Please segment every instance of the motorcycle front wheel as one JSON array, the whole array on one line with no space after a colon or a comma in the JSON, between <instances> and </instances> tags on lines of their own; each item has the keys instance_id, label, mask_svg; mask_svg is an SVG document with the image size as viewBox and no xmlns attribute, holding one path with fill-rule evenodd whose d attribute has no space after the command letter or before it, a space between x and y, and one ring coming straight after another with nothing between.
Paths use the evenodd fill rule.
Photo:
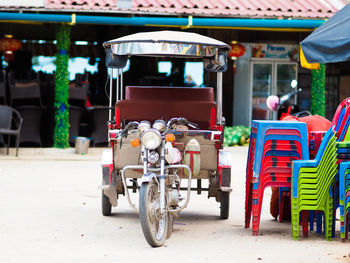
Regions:
<instances>
[{"instance_id":1,"label":"motorcycle front wheel","mask_svg":"<svg viewBox=\"0 0 350 263\"><path fill-rule=\"evenodd\" d=\"M160 201L159 203L160 195L158 188L158 184L153 180L148 183L143 183L140 188L139 203L139 213L142 230L145 237L150 246L154 247L158 247L163 245L167 236L169 221L168 223L169 217L168 212L161 216Z\"/></svg>"}]
</instances>

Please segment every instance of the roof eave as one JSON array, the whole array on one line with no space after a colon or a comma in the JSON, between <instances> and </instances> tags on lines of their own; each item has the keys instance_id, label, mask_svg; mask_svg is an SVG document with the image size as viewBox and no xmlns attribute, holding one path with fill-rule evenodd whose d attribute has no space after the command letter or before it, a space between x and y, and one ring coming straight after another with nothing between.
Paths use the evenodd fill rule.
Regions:
<instances>
[{"instance_id":1,"label":"roof eave","mask_svg":"<svg viewBox=\"0 0 350 263\"><path fill-rule=\"evenodd\" d=\"M326 19L332 16L334 14L332 13L319 12L320 16L315 16L315 12L310 12L310 16L293 16L292 11L290 16L286 16L285 12L281 12L281 15L270 15L262 14L250 15L216 14L191 13L187 12L186 13L174 12L157 12L139 9L137 10L132 9L130 10L124 10L108 8L102 8L98 10L88 9L82 9L68 8L64 9L52 8L40 8L34 7L30 8L24 7L0 7L0 11L15 12L21 13L26 12L32 12L55 13L65 13L104 14L134 15L136 14L138 15L161 16L174 16L187 17L191 15L197 17L211 17L220 16L220 18L241 18L274 19ZM258 11L256 13L262 13L264 12Z\"/></svg>"}]
</instances>

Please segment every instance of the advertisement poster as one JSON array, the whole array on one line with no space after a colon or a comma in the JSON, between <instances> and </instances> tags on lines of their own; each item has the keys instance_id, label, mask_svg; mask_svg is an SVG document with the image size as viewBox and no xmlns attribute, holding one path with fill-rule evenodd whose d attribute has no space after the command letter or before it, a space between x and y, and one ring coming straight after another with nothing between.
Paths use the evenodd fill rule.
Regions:
<instances>
[{"instance_id":1,"label":"advertisement poster","mask_svg":"<svg viewBox=\"0 0 350 263\"><path fill-rule=\"evenodd\" d=\"M298 59L299 54L299 50L297 45L293 45L273 44L252 44L252 57L255 58L269 58L280 59L284 59L292 61L297 61Z\"/></svg>"}]
</instances>

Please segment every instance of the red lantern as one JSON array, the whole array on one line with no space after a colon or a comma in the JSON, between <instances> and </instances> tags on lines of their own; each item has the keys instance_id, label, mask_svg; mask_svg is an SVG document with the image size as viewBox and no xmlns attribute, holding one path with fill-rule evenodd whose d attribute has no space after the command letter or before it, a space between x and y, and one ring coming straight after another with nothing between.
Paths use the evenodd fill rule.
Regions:
<instances>
[{"instance_id":1,"label":"red lantern","mask_svg":"<svg viewBox=\"0 0 350 263\"><path fill-rule=\"evenodd\" d=\"M0 39L0 51L4 52L9 51L13 52L21 48L21 42L18 40L13 38L12 35L5 35L5 37Z\"/></svg>"},{"instance_id":2,"label":"red lantern","mask_svg":"<svg viewBox=\"0 0 350 263\"><path fill-rule=\"evenodd\" d=\"M244 46L236 41L231 41L230 44L231 49L228 55L232 60L236 60L239 56L240 57L244 55L246 50Z\"/></svg>"},{"instance_id":3,"label":"red lantern","mask_svg":"<svg viewBox=\"0 0 350 263\"><path fill-rule=\"evenodd\" d=\"M21 48L21 43L19 40L15 39L14 39L12 35L5 35L5 37L0 39L0 51L4 53L5 60L9 61L13 61L14 55L13 57L13 52Z\"/></svg>"}]
</instances>

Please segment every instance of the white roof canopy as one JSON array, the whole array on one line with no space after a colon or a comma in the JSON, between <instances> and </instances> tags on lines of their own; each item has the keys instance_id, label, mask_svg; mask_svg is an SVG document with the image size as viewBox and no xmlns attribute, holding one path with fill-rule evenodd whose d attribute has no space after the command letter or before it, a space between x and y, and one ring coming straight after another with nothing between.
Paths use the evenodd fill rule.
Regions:
<instances>
[{"instance_id":1,"label":"white roof canopy","mask_svg":"<svg viewBox=\"0 0 350 263\"><path fill-rule=\"evenodd\" d=\"M114 55L123 55L166 56L202 57L212 57L217 54L220 50L227 51L231 48L224 42L195 33L178 31L157 31L153 32L147 32L137 33L112 40L108 41L103 44L105 48L110 48Z\"/></svg>"}]
</instances>

